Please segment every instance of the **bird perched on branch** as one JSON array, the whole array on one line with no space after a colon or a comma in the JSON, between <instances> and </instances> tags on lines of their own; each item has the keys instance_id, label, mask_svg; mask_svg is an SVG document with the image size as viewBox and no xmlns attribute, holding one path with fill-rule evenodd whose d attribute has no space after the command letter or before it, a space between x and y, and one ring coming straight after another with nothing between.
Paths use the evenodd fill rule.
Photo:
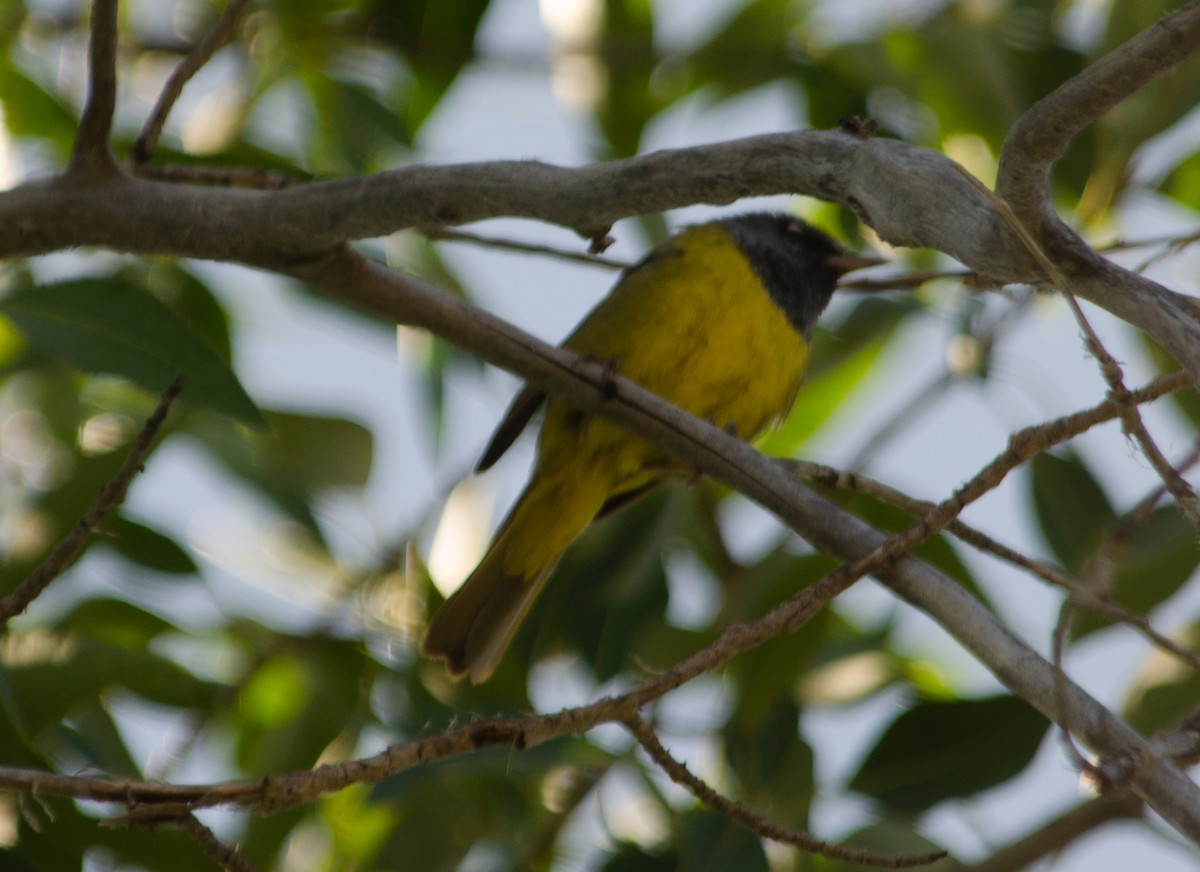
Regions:
<instances>
[{"instance_id":1,"label":"bird perched on branch","mask_svg":"<svg viewBox=\"0 0 1200 872\"><path fill-rule=\"evenodd\" d=\"M825 234L789 214L753 213L686 228L629 270L564 343L565 348L591 358L613 362L619 373L685 410L749 439L789 413L804 373L812 329L844 272L881 262L847 254ZM433 616L421 647L426 655L444 658L452 675L482 682L490 676L523 618L565 550L595 518L625 505L683 467L651 444L602 418L587 415L556 399L549 399L531 479L498 531L479 566ZM527 387L516 397L478 465L488 469L519 435L547 396Z\"/></svg>"}]
</instances>

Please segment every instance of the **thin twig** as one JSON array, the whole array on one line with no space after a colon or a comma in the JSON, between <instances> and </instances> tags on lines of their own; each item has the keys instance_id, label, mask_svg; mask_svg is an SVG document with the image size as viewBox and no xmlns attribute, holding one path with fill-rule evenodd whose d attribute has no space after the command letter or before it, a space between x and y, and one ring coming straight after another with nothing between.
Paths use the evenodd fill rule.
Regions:
<instances>
[{"instance_id":1,"label":"thin twig","mask_svg":"<svg viewBox=\"0 0 1200 872\"><path fill-rule=\"evenodd\" d=\"M1130 792L1120 792L1088 800L1049 821L978 862L953 867L947 872L1019 872L1032 868L1040 860L1058 852L1079 838L1112 821L1134 819L1142 816L1144 806L1140 799Z\"/></svg>"},{"instance_id":2,"label":"thin twig","mask_svg":"<svg viewBox=\"0 0 1200 872\"><path fill-rule=\"evenodd\" d=\"M165 84L155 105L133 145L130 157L135 164L145 163L150 159L168 116L186 84L232 36L236 23L251 0L231 0L213 28L193 51L180 61Z\"/></svg>"},{"instance_id":3,"label":"thin twig","mask_svg":"<svg viewBox=\"0 0 1200 872\"><path fill-rule=\"evenodd\" d=\"M947 270L925 270L913 271L888 277L856 279L851 281L839 282L837 287L839 292L876 293L892 290L915 288L929 281L941 279L955 279L962 280L970 275L969 271L961 269L949 269Z\"/></svg>"},{"instance_id":4,"label":"thin twig","mask_svg":"<svg viewBox=\"0 0 1200 872\"><path fill-rule=\"evenodd\" d=\"M95 530L109 512L123 501L131 480L140 472L171 405L183 388L183 378L176 378L164 392L155 410L145 423L117 474L101 490L91 505L67 536L55 547L47 558L13 591L0 600L0 633L4 632L9 620L24 611L49 584L78 558Z\"/></svg>"},{"instance_id":5,"label":"thin twig","mask_svg":"<svg viewBox=\"0 0 1200 872\"><path fill-rule=\"evenodd\" d=\"M1191 668L1200 670L1200 654L1157 631L1146 617L1130 611L1105 598L1078 582L1056 567L1026 556L960 520L955 520L946 527L947 532L969 545L1012 564L1065 591L1076 604L1113 621L1127 625L1141 633L1153 644L1177 657ZM913 498L898 490L860 473L843 471L807 461L789 460L788 464L797 474L827 487L863 492L917 515L925 514L935 508L933 503Z\"/></svg>"},{"instance_id":6,"label":"thin twig","mask_svg":"<svg viewBox=\"0 0 1200 872\"><path fill-rule=\"evenodd\" d=\"M1184 249L1200 240L1200 233L1194 232L1183 236L1168 237L1158 244L1163 244L1163 249L1150 255L1135 267L1133 271L1139 274L1143 273L1153 265L1171 256L1180 254Z\"/></svg>"},{"instance_id":7,"label":"thin twig","mask_svg":"<svg viewBox=\"0 0 1200 872\"><path fill-rule=\"evenodd\" d=\"M989 189L963 167L957 165L961 175L991 201L1031 255L1035 258L1053 284L1066 299L1085 337L1085 345L1098 362L1109 389L1109 395L1121 410L1121 417L1127 434L1135 439L1144 454L1176 500L1195 529L1200 533L1200 513L1194 489L1183 480L1167 460L1146 429L1128 390L1124 384L1122 371L1116 359L1108 352L1091 326L1063 274L1049 258L1007 202Z\"/></svg>"},{"instance_id":8,"label":"thin twig","mask_svg":"<svg viewBox=\"0 0 1200 872\"><path fill-rule=\"evenodd\" d=\"M1060 741L1068 757L1078 771L1094 778L1097 770L1093 763L1081 752L1074 740L1071 727L1071 709L1068 702L1067 685L1068 678L1064 665L1064 653L1068 634L1075 610L1073 600L1067 599L1062 604L1052 636L1052 663L1054 668L1055 694L1057 700L1058 716L1056 720Z\"/></svg>"},{"instance_id":9,"label":"thin twig","mask_svg":"<svg viewBox=\"0 0 1200 872\"><path fill-rule=\"evenodd\" d=\"M511 239L492 237L446 227L420 227L420 232L430 240L457 242L467 242L484 247L542 255L564 260L615 269L626 269L632 266L629 262L597 255Z\"/></svg>"},{"instance_id":10,"label":"thin twig","mask_svg":"<svg viewBox=\"0 0 1200 872\"><path fill-rule=\"evenodd\" d=\"M654 763L673 780L710 808L748 828L759 836L842 862L897 869L910 868L932 864L947 856L944 851L912 855L890 856L866 849L853 848L824 841L806 831L786 827L739 801L721 794L691 772L684 764L673 757L661 743L654 731L643 718L633 717L626 721L625 725Z\"/></svg>"},{"instance_id":11,"label":"thin twig","mask_svg":"<svg viewBox=\"0 0 1200 872\"><path fill-rule=\"evenodd\" d=\"M156 815L157 809L150 809L150 814L142 815L135 812L125 816L104 821L104 826L113 827L140 825L151 828L161 825L172 825L187 833L197 842L205 854L217 862L225 872L257 872L256 868L233 847L222 842L209 827L204 824L192 814L187 812L172 816Z\"/></svg>"},{"instance_id":12,"label":"thin twig","mask_svg":"<svg viewBox=\"0 0 1200 872\"><path fill-rule=\"evenodd\" d=\"M109 175L116 171L116 163L109 147L109 141L116 102L117 82L118 0L95 0L92 6L89 46L89 68L88 91L73 149L70 165L71 171L98 176Z\"/></svg>"},{"instance_id":13,"label":"thin twig","mask_svg":"<svg viewBox=\"0 0 1200 872\"><path fill-rule=\"evenodd\" d=\"M1116 360L1104 346L1092 328L1076 298L1067 289L1062 289L1084 333L1088 349L1098 361L1103 375L1109 386L1109 395L1121 408L1123 424L1127 435L1135 439L1145 456L1194 528L1200 533L1200 509L1197 505L1196 493L1190 484L1183 479L1167 459L1149 433L1124 383L1122 371Z\"/></svg>"}]
</instances>

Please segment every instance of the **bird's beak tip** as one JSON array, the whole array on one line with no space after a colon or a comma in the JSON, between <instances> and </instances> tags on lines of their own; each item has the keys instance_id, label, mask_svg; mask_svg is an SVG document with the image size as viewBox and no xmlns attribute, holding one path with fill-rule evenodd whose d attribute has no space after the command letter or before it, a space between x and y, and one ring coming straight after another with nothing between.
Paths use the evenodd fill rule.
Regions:
<instances>
[{"instance_id":1,"label":"bird's beak tip","mask_svg":"<svg viewBox=\"0 0 1200 872\"><path fill-rule=\"evenodd\" d=\"M885 259L874 257L869 257L850 254L837 254L826 258L826 262L833 267L839 277L853 271L887 263Z\"/></svg>"}]
</instances>

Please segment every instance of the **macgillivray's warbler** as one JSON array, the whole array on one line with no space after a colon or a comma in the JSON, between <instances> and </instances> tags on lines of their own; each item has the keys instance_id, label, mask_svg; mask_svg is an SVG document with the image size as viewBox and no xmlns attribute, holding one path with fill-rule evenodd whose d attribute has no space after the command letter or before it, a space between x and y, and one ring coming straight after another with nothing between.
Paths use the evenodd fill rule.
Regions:
<instances>
[{"instance_id":1,"label":"macgillivray's warbler","mask_svg":"<svg viewBox=\"0 0 1200 872\"><path fill-rule=\"evenodd\" d=\"M696 416L750 439L790 411L805 369L811 332L843 273L881 262L848 254L824 233L787 214L752 213L685 228L628 271L563 344L581 356L613 361L619 373ZM629 503L672 473L687 471L659 449L602 418L582 414L559 399L549 399L530 482L498 530L479 566L433 616L421 646L425 655L444 658L452 675L482 682L490 676L521 621L566 549L597 516ZM518 436L547 396L527 387L515 399L478 465L488 469Z\"/></svg>"}]
</instances>

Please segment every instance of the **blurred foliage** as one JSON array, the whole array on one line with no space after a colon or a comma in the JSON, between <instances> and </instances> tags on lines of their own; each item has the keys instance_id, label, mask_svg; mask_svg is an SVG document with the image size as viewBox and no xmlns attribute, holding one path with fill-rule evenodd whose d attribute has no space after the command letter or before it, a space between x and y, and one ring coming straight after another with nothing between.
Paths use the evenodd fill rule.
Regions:
<instances>
[{"instance_id":1,"label":"blurred foliage","mask_svg":"<svg viewBox=\"0 0 1200 872\"><path fill-rule=\"evenodd\" d=\"M169 779L180 773L252 779L377 750L381 743L428 735L474 716L529 711L533 673L593 695L666 668L715 638L728 623L758 616L837 566L778 529L752 554L738 544L740 499L709 483L668 487L598 524L569 552L493 680L479 688L448 683L439 665L416 658L412 638L440 598L423 568L434 516L399 543L378 530L374 561L348 557L332 499L358 496L371 479L376 437L368 425L323 407L265 408L242 379L238 295L195 264L78 255L47 270L37 263L6 264L0 285L0 595L14 588L73 526L119 465L160 390L181 373L187 387L161 438L270 516L279 553L327 579L328 623L298 629L212 596L221 567L172 516L110 515L85 561L54 588L71 591L0 639L0 765ZM876 17L847 19L838 0L732 0L708 28L681 38L665 25L667 0L593 0L569 32L555 32L533 63L479 38L496 12L486 0L261 0L176 114L155 157L158 162L265 169L301 180L371 172L440 156L421 151L423 129L451 106L457 82L499 70L567 82L596 159L638 154L651 127L668 112L719 106L767 86L784 87L798 124L825 129L851 113L877 118L881 133L947 152L986 177L1014 120L1032 103L1179 2L994 0L880 5ZM802 627L736 659L716 678L721 700L662 721L668 745L704 738L706 777L789 826L805 827L816 795L868 798L877 818L848 839L890 851L931 849L919 828L924 815L1024 773L1047 728L1043 718L1012 696L973 696L894 632L894 615L867 621L830 608ZM421 767L286 813L221 824L260 869L369 870L472 868L549 868L575 851L589 867L611 871L845 869L792 852L770 852L747 830L664 789L660 775L621 738L591 734L520 752L497 749ZM1091 459L1068 449L1036 457L1027 471L1029 517L1055 561L1077 576L1110 561L1111 597L1136 611L1151 612L1187 586L1200 559L1192 531L1170 503L1122 516ZM1197 61L1166 75L1081 135L1054 173L1055 198L1080 226L1102 228L1124 199L1151 194L1182 210L1200 209L1200 154L1194 146L1159 148L1149 173L1130 171L1149 143L1182 128L1200 97ZM996 341L975 295L932 287L926 294L841 300L817 331L808 383L793 414L762 446L776 455L801 453L889 367L905 326L939 317L988 354ZM5 147L32 173L61 166L76 132L86 16L78 4L0 0L0 93ZM1 868L195 870L214 868L180 832L103 828L97 807L40 798L0 802ZM200 39L222 9L216 0L124 3L123 107L114 138L127 148L167 68ZM886 697L898 710L842 782L816 783L825 751L807 728L810 712L838 715ZM1130 689L1125 712L1140 729L1169 728L1196 706L1200 680L1151 656ZM412 357L426 406L412 416L442 460L450 378L476 360L436 340ZM389 261L466 298L470 290L435 244L407 236L387 245ZM918 552L987 602L977 571L948 537L934 537ZM837 498L882 530L902 529L911 517L865 496ZM609 831L581 850L569 822L582 808L600 809ZM134 602L91 580L100 566L125 578L145 599ZM389 623L342 619L377 602L391 603ZM1110 622L1081 614L1075 636L1101 635ZM1180 399L1190 427L1200 426L1194 393ZM985 383L992 373L986 358L961 373ZM830 224L852 233L847 215L825 210ZM642 228L660 236L666 223L647 216ZM147 753L147 729L162 739Z\"/></svg>"}]
</instances>

